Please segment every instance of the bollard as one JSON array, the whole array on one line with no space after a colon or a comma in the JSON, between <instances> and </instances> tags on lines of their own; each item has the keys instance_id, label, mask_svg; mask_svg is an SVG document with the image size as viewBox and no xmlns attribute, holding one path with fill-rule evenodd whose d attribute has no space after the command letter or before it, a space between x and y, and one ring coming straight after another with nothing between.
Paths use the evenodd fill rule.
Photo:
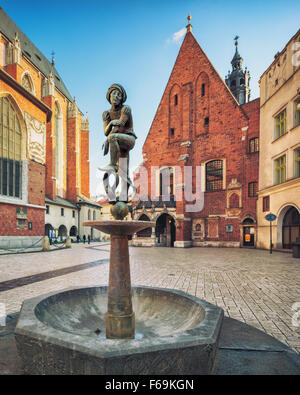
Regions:
<instances>
[{"instance_id":1,"label":"bollard","mask_svg":"<svg viewBox=\"0 0 300 395\"><path fill-rule=\"evenodd\" d=\"M69 237L67 237L65 243L66 248L71 248L71 238Z\"/></svg>"},{"instance_id":2,"label":"bollard","mask_svg":"<svg viewBox=\"0 0 300 395\"><path fill-rule=\"evenodd\" d=\"M43 240L43 244L42 249L44 251L49 251L50 249L50 245L49 238L48 236L44 236Z\"/></svg>"}]
</instances>

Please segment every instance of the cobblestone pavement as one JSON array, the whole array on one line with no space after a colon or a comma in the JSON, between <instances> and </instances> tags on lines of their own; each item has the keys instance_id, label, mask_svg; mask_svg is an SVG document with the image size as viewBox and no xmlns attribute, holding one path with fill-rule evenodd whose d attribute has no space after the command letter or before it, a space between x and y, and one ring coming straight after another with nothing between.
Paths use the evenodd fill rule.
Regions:
<instances>
[{"instance_id":1,"label":"cobblestone pavement","mask_svg":"<svg viewBox=\"0 0 300 395\"><path fill-rule=\"evenodd\" d=\"M246 323L268 333L300 353L300 259L292 258L291 254L275 252L271 255L269 251L233 248L193 248L189 249L167 248L146 248L130 247L131 265L131 280L133 285L143 285L182 290L224 308L225 315ZM23 300L43 294L75 286L103 285L108 283L108 263L110 247L108 243L95 243L90 245L74 244L71 249L35 253L0 256L0 312L4 305L6 315L19 311Z\"/></svg>"}]
</instances>

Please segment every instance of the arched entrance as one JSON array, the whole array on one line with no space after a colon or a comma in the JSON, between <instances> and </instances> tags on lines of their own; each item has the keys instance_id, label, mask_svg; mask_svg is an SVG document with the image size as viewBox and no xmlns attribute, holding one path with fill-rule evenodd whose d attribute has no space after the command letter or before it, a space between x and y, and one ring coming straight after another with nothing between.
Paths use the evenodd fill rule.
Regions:
<instances>
[{"instance_id":1,"label":"arched entrance","mask_svg":"<svg viewBox=\"0 0 300 395\"><path fill-rule=\"evenodd\" d=\"M176 239L176 230L175 221L173 217L168 214L165 213L161 215L157 218L155 230L156 240L156 245L159 246L174 247L174 243Z\"/></svg>"},{"instance_id":2,"label":"arched entrance","mask_svg":"<svg viewBox=\"0 0 300 395\"><path fill-rule=\"evenodd\" d=\"M136 235L138 238L142 238L151 237L152 232L152 228L150 227L136 233ZM143 213L139 219L139 221L150 221L149 217L146 215L144 214Z\"/></svg>"},{"instance_id":3,"label":"arched entrance","mask_svg":"<svg viewBox=\"0 0 300 395\"><path fill-rule=\"evenodd\" d=\"M77 227L76 226L72 226L70 230L70 236L77 236Z\"/></svg>"},{"instance_id":4,"label":"arched entrance","mask_svg":"<svg viewBox=\"0 0 300 395\"><path fill-rule=\"evenodd\" d=\"M246 217L242 223L242 224L243 235L242 244L244 247L254 247L255 245L255 223L253 219L248 217L247 219Z\"/></svg>"},{"instance_id":5,"label":"arched entrance","mask_svg":"<svg viewBox=\"0 0 300 395\"><path fill-rule=\"evenodd\" d=\"M45 236L49 236L47 237L52 238L52 236L53 226L51 224L47 223L46 225L45 223Z\"/></svg>"},{"instance_id":6,"label":"arched entrance","mask_svg":"<svg viewBox=\"0 0 300 395\"><path fill-rule=\"evenodd\" d=\"M296 238L300 236L300 215L298 211L295 207L291 206L290 206L286 212L283 218L282 229L282 247L285 249L291 249L292 247L292 243L296 241Z\"/></svg>"},{"instance_id":7,"label":"arched entrance","mask_svg":"<svg viewBox=\"0 0 300 395\"><path fill-rule=\"evenodd\" d=\"M61 241L66 239L67 237L67 227L66 229L65 225L61 225L58 230L58 236Z\"/></svg>"}]
</instances>

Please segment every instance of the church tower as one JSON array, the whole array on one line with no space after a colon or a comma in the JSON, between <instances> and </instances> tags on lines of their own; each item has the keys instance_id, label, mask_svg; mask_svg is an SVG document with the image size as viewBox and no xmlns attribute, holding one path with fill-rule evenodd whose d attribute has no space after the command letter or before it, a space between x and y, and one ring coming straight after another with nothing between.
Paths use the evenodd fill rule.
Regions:
<instances>
[{"instance_id":1,"label":"church tower","mask_svg":"<svg viewBox=\"0 0 300 395\"><path fill-rule=\"evenodd\" d=\"M225 79L226 83L239 103L241 105L249 102L250 96L250 88L249 86L250 76L249 72L246 67L244 71L242 66L243 60L238 51L238 36L236 36L234 40L235 40L235 47L236 47L234 56L231 62L232 66L232 72L229 71Z\"/></svg>"}]
</instances>

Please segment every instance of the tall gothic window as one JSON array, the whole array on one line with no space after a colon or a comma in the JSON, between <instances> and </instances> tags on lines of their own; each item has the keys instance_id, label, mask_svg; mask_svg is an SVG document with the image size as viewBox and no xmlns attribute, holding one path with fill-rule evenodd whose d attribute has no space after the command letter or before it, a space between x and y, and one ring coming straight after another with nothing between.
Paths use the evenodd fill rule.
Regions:
<instances>
[{"instance_id":1,"label":"tall gothic window","mask_svg":"<svg viewBox=\"0 0 300 395\"><path fill-rule=\"evenodd\" d=\"M21 176L22 172L21 153L21 129L19 121L15 111L7 97L0 98L0 195L21 198Z\"/></svg>"},{"instance_id":2,"label":"tall gothic window","mask_svg":"<svg viewBox=\"0 0 300 395\"><path fill-rule=\"evenodd\" d=\"M207 163L205 168L206 172L206 191L215 191L223 189L223 161L221 160L214 160Z\"/></svg>"}]
</instances>

